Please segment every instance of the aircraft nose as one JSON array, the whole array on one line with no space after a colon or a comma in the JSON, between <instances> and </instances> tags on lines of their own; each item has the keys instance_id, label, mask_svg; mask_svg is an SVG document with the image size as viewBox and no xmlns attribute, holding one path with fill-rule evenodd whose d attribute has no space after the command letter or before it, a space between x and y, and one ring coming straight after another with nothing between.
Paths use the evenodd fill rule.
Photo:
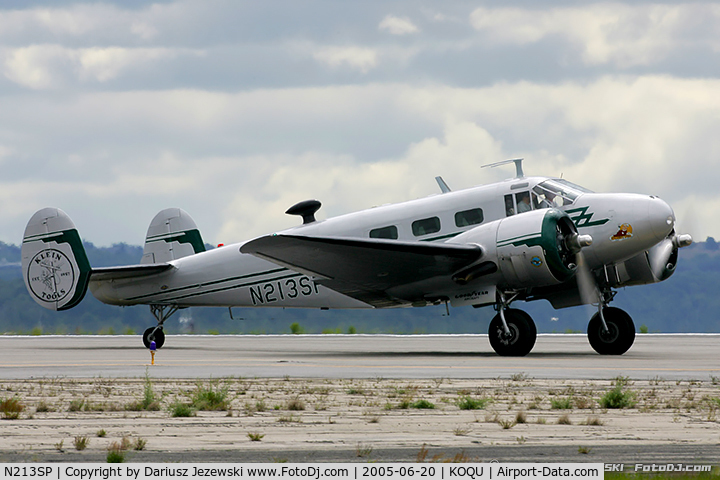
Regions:
<instances>
[{"instance_id":1,"label":"aircraft nose","mask_svg":"<svg viewBox=\"0 0 720 480\"><path fill-rule=\"evenodd\" d=\"M671 207L664 201L657 197L651 196L648 207L648 217L651 228L658 241L666 238L674 228L675 220L675 216Z\"/></svg>"}]
</instances>

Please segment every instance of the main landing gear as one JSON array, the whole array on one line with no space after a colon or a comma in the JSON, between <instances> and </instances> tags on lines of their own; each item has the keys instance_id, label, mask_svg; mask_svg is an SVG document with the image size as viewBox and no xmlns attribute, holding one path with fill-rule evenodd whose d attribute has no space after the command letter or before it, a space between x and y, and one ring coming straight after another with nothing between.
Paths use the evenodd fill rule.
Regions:
<instances>
[{"instance_id":1,"label":"main landing gear","mask_svg":"<svg viewBox=\"0 0 720 480\"><path fill-rule=\"evenodd\" d=\"M635 337L635 326L630 316L624 311L618 308L606 306L614 298L615 292L609 290L602 293L598 307L598 311L591 319L589 323L587 332L589 342L595 351L602 355L622 355L633 345Z\"/></svg>"},{"instance_id":2,"label":"main landing gear","mask_svg":"<svg viewBox=\"0 0 720 480\"><path fill-rule=\"evenodd\" d=\"M489 331L489 340L492 347L499 356L526 356L532 349L536 341L537 333L536 327L531 317L525 311L509 308L510 303L518 297L518 293L498 293L498 302L495 307L497 314L490 322ZM635 339L635 326L630 316L624 311L618 308L607 306L613 299L616 293L608 289L601 292L598 307L598 311L591 319L588 325L587 333L589 342L594 350L601 355L622 355L631 348Z\"/></svg>"},{"instance_id":3,"label":"main landing gear","mask_svg":"<svg viewBox=\"0 0 720 480\"><path fill-rule=\"evenodd\" d=\"M500 293L498 303L495 308L499 313L490 321L489 332L489 340L492 347L499 356L526 356L534 346L537 335L537 330L533 320L527 313L521 310L508 308L509 304L518 296L514 294L507 300L504 294Z\"/></svg>"},{"instance_id":4,"label":"main landing gear","mask_svg":"<svg viewBox=\"0 0 720 480\"><path fill-rule=\"evenodd\" d=\"M150 344L154 341L157 349L161 348L164 344L165 336L163 329L164 321L174 314L180 307L172 305L150 305L151 312L158 322L157 326L146 329L143 335L143 342L146 348L150 348Z\"/></svg>"}]
</instances>

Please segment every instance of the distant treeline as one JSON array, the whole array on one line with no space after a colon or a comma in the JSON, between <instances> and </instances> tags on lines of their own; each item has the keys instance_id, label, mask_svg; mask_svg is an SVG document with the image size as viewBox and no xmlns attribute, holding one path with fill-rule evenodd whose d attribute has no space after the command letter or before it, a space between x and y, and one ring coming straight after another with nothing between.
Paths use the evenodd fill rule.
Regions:
<instances>
[{"instance_id":1,"label":"distant treeline","mask_svg":"<svg viewBox=\"0 0 720 480\"><path fill-rule=\"evenodd\" d=\"M180 311L166 323L166 333L289 333L293 332L321 333L486 333L489 321L495 313L492 308L451 308L449 317L444 306L380 310L321 310L265 308L233 308L232 319L226 308L191 308ZM613 305L628 310L638 327L651 332L720 332L720 297L716 294L720 281L720 247L710 236L706 241L681 250L676 272L669 280L655 285L632 287L620 291ZM0 333L51 334L139 333L156 323L147 306L117 307L102 304L89 293L80 305L68 311L60 312L47 311L35 303L26 291L21 275L19 247L0 242ZM589 306L555 310L545 301L527 303L519 302L512 306L524 309L533 316L540 332L584 332L594 309ZM142 256L142 247L122 244L99 248L90 243L84 243L91 263L94 267L137 264Z\"/></svg>"}]
</instances>

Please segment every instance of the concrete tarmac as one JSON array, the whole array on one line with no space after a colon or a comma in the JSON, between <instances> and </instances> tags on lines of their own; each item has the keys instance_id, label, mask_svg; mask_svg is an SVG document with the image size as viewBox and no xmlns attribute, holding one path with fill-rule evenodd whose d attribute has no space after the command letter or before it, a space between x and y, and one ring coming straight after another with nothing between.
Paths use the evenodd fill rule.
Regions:
<instances>
[{"instance_id":1,"label":"concrete tarmac","mask_svg":"<svg viewBox=\"0 0 720 480\"><path fill-rule=\"evenodd\" d=\"M517 358L499 357L492 350L485 335L168 335L164 347L156 353L152 374L157 378L263 377L272 378L446 378L451 379L508 377L522 372L530 377L549 379L609 379L621 375L640 380L658 378L669 380L720 378L720 358L717 354L720 338L718 334L645 334L637 336L634 346L623 356L600 356L592 350L585 335L575 334L539 334L535 348L528 356ZM87 378L91 377L122 378L143 377L151 361L150 352L143 347L140 336L2 336L0 340L0 379L19 379L45 377Z\"/></svg>"}]
</instances>

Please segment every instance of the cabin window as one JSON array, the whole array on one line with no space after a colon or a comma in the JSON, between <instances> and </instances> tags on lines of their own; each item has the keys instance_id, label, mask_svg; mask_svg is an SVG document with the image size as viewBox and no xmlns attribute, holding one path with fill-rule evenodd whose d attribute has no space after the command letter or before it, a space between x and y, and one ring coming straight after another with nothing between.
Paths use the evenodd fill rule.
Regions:
<instances>
[{"instance_id":1,"label":"cabin window","mask_svg":"<svg viewBox=\"0 0 720 480\"><path fill-rule=\"evenodd\" d=\"M474 209L458 212L455 215L455 223L457 227L462 227L479 224L483 222L484 218L483 211L479 207Z\"/></svg>"},{"instance_id":2,"label":"cabin window","mask_svg":"<svg viewBox=\"0 0 720 480\"><path fill-rule=\"evenodd\" d=\"M371 230L369 234L370 238L389 239L398 239L398 230L396 226L388 226L386 227L382 227Z\"/></svg>"},{"instance_id":3,"label":"cabin window","mask_svg":"<svg viewBox=\"0 0 720 480\"><path fill-rule=\"evenodd\" d=\"M421 236L437 232L441 230L440 218L436 217L429 218L418 220L412 223L412 231L415 236Z\"/></svg>"}]
</instances>

